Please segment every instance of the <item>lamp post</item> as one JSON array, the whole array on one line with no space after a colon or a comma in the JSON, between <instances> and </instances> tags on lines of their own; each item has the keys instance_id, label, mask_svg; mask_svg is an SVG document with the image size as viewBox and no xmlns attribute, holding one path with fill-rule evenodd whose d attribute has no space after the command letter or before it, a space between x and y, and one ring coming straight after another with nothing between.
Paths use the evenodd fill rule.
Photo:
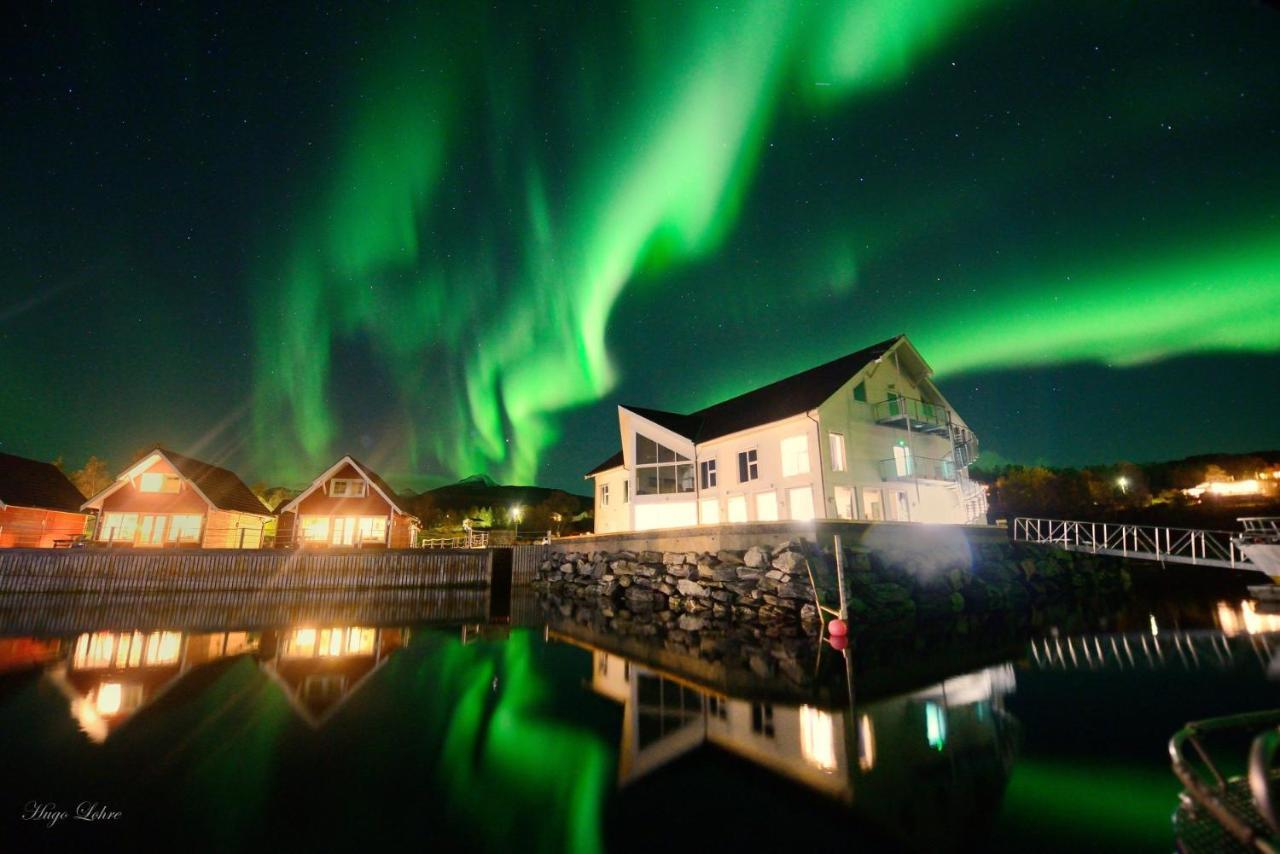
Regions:
<instances>
[{"instance_id":1,"label":"lamp post","mask_svg":"<svg viewBox=\"0 0 1280 854\"><path fill-rule=\"evenodd\" d=\"M517 503L510 508L510 515L515 524L514 533L514 539L518 542L518 536L519 524L521 520L523 512L523 507Z\"/></svg>"},{"instance_id":2,"label":"lamp post","mask_svg":"<svg viewBox=\"0 0 1280 854\"><path fill-rule=\"evenodd\" d=\"M1122 493L1123 494L1127 494L1127 488L1129 484L1129 479L1125 476L1120 476L1116 482Z\"/></svg>"}]
</instances>

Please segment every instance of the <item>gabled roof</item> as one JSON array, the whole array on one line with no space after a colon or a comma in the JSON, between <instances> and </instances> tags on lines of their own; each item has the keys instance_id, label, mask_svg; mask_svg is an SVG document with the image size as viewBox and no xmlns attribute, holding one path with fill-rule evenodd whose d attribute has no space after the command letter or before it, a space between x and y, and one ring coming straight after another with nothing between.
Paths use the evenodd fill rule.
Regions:
<instances>
[{"instance_id":1,"label":"gabled roof","mask_svg":"<svg viewBox=\"0 0 1280 854\"><path fill-rule=\"evenodd\" d=\"M36 508L79 513L84 500L83 496L60 469L50 463L38 461L0 452L0 505Z\"/></svg>"},{"instance_id":2,"label":"gabled roof","mask_svg":"<svg viewBox=\"0 0 1280 854\"><path fill-rule=\"evenodd\" d=\"M858 351L686 415L628 406L624 408L698 443L777 421L815 409L834 394L846 382L866 366L882 357L906 337L899 335ZM622 464L622 457L620 453L591 471L587 477Z\"/></svg>"},{"instance_id":3,"label":"gabled roof","mask_svg":"<svg viewBox=\"0 0 1280 854\"><path fill-rule=\"evenodd\" d=\"M308 488L275 511L278 515L295 510L299 503L317 489L322 487L324 483L345 465L350 465L369 482L378 493L399 512L413 518L417 518L405 500L379 475L369 467L349 455L345 455L316 478L312 482Z\"/></svg>"},{"instance_id":4,"label":"gabled roof","mask_svg":"<svg viewBox=\"0 0 1280 854\"><path fill-rule=\"evenodd\" d=\"M264 516L271 515L270 511L234 473L224 468L174 452L157 445L117 478L116 482L84 503L85 507L98 504L108 495L123 486L134 471L154 454L159 454L177 470L213 508Z\"/></svg>"}]
</instances>

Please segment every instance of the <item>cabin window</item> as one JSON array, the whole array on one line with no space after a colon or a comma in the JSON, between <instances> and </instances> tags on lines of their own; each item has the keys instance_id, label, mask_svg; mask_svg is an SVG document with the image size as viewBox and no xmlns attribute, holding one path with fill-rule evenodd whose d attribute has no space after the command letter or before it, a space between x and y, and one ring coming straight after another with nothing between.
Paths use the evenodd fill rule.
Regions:
<instances>
[{"instance_id":1,"label":"cabin window","mask_svg":"<svg viewBox=\"0 0 1280 854\"><path fill-rule=\"evenodd\" d=\"M781 440L782 469L784 476L792 476L809 473L809 455L807 437L802 435L785 438Z\"/></svg>"},{"instance_id":2,"label":"cabin window","mask_svg":"<svg viewBox=\"0 0 1280 854\"><path fill-rule=\"evenodd\" d=\"M702 490L714 489L717 485L717 464L715 459L711 459L700 462L700 485Z\"/></svg>"},{"instance_id":3,"label":"cabin window","mask_svg":"<svg viewBox=\"0 0 1280 854\"><path fill-rule=\"evenodd\" d=\"M329 534L329 517L317 516L303 517L302 523L303 537L306 542L326 542Z\"/></svg>"},{"instance_id":4,"label":"cabin window","mask_svg":"<svg viewBox=\"0 0 1280 854\"><path fill-rule=\"evenodd\" d=\"M690 458L637 433L635 448L637 491L638 495L683 493L695 491L694 467Z\"/></svg>"},{"instance_id":5,"label":"cabin window","mask_svg":"<svg viewBox=\"0 0 1280 854\"><path fill-rule=\"evenodd\" d=\"M167 533L167 541L172 542L197 542L200 538L202 515L175 515L170 517Z\"/></svg>"},{"instance_id":6,"label":"cabin window","mask_svg":"<svg viewBox=\"0 0 1280 854\"><path fill-rule=\"evenodd\" d=\"M172 475L161 472L148 472L141 475L138 487L138 491L149 493L177 493L180 489L181 478L176 475Z\"/></svg>"},{"instance_id":7,"label":"cabin window","mask_svg":"<svg viewBox=\"0 0 1280 854\"><path fill-rule=\"evenodd\" d=\"M335 478L330 481L330 489L329 493L331 497L363 497L366 493L366 485L364 480L359 478L349 479Z\"/></svg>"},{"instance_id":8,"label":"cabin window","mask_svg":"<svg viewBox=\"0 0 1280 854\"><path fill-rule=\"evenodd\" d=\"M754 733L770 738L775 737L775 732L773 716L773 708L771 704L752 703L752 729Z\"/></svg>"},{"instance_id":9,"label":"cabin window","mask_svg":"<svg viewBox=\"0 0 1280 854\"><path fill-rule=\"evenodd\" d=\"M772 491L756 494L756 515L757 521L778 521L778 503L777 494Z\"/></svg>"},{"instance_id":10,"label":"cabin window","mask_svg":"<svg viewBox=\"0 0 1280 854\"><path fill-rule=\"evenodd\" d=\"M806 486L788 490L788 502L791 520L799 521L809 521L815 518L812 487Z\"/></svg>"},{"instance_id":11,"label":"cabin window","mask_svg":"<svg viewBox=\"0 0 1280 854\"><path fill-rule=\"evenodd\" d=\"M831 432L829 435L831 466L832 471L839 472L845 471L847 466L845 438L843 434Z\"/></svg>"},{"instance_id":12,"label":"cabin window","mask_svg":"<svg viewBox=\"0 0 1280 854\"><path fill-rule=\"evenodd\" d=\"M629 502L630 498L630 480L623 480L623 495L622 499L624 504Z\"/></svg>"},{"instance_id":13,"label":"cabin window","mask_svg":"<svg viewBox=\"0 0 1280 854\"><path fill-rule=\"evenodd\" d=\"M380 542L386 539L386 531L387 519L383 517L361 517L359 521L359 539L364 542Z\"/></svg>"},{"instance_id":14,"label":"cabin window","mask_svg":"<svg viewBox=\"0 0 1280 854\"><path fill-rule=\"evenodd\" d=\"M854 491L851 487L839 486L834 486L834 496L837 517L841 519L854 519Z\"/></svg>"},{"instance_id":15,"label":"cabin window","mask_svg":"<svg viewBox=\"0 0 1280 854\"><path fill-rule=\"evenodd\" d=\"M867 402L867 393L865 381L862 381L853 387L853 400L860 402Z\"/></svg>"},{"instance_id":16,"label":"cabin window","mask_svg":"<svg viewBox=\"0 0 1280 854\"><path fill-rule=\"evenodd\" d=\"M745 451L739 452L738 457L739 481L743 483L757 479L759 475L758 470L758 458L757 449L753 448Z\"/></svg>"},{"instance_id":17,"label":"cabin window","mask_svg":"<svg viewBox=\"0 0 1280 854\"><path fill-rule=\"evenodd\" d=\"M609 506L609 485L606 483L602 483L599 488L600 496L600 506L605 507Z\"/></svg>"},{"instance_id":18,"label":"cabin window","mask_svg":"<svg viewBox=\"0 0 1280 854\"><path fill-rule=\"evenodd\" d=\"M103 514L98 536L98 540L117 542L131 542L134 538L138 523L138 513L129 513L109 512Z\"/></svg>"}]
</instances>

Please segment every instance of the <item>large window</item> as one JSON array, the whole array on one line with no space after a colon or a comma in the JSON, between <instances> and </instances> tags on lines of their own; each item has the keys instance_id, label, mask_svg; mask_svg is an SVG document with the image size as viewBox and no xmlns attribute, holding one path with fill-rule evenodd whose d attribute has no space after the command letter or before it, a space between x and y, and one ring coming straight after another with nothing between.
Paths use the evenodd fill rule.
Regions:
<instances>
[{"instance_id":1,"label":"large window","mask_svg":"<svg viewBox=\"0 0 1280 854\"><path fill-rule=\"evenodd\" d=\"M806 436L800 435L785 438L781 440L782 469L783 476L791 476L809 473L809 450Z\"/></svg>"},{"instance_id":2,"label":"large window","mask_svg":"<svg viewBox=\"0 0 1280 854\"><path fill-rule=\"evenodd\" d=\"M700 502L700 524L718 524L720 520L719 503L718 499L705 499Z\"/></svg>"},{"instance_id":3,"label":"large window","mask_svg":"<svg viewBox=\"0 0 1280 854\"><path fill-rule=\"evenodd\" d=\"M839 486L834 486L834 496L837 517L841 519L854 519L854 491L851 487Z\"/></svg>"},{"instance_id":4,"label":"large window","mask_svg":"<svg viewBox=\"0 0 1280 854\"><path fill-rule=\"evenodd\" d=\"M747 500L745 496L735 496L728 499L727 504L727 519L729 523L744 523L748 521L747 506Z\"/></svg>"},{"instance_id":5,"label":"large window","mask_svg":"<svg viewBox=\"0 0 1280 854\"><path fill-rule=\"evenodd\" d=\"M759 475L758 468L758 457L757 450L753 448L745 451L739 452L738 457L739 481L743 483L757 479Z\"/></svg>"},{"instance_id":6,"label":"large window","mask_svg":"<svg viewBox=\"0 0 1280 854\"><path fill-rule=\"evenodd\" d=\"M170 517L167 535L167 541L185 543L198 542L200 538L202 515L175 515Z\"/></svg>"},{"instance_id":7,"label":"large window","mask_svg":"<svg viewBox=\"0 0 1280 854\"><path fill-rule=\"evenodd\" d=\"M717 485L717 465L715 459L711 459L700 462L700 487L704 490L714 489Z\"/></svg>"},{"instance_id":8,"label":"large window","mask_svg":"<svg viewBox=\"0 0 1280 854\"><path fill-rule=\"evenodd\" d=\"M777 494L773 491L756 494L756 517L757 521L778 521L778 503Z\"/></svg>"},{"instance_id":9,"label":"large window","mask_svg":"<svg viewBox=\"0 0 1280 854\"><path fill-rule=\"evenodd\" d=\"M138 524L138 513L131 513L108 512L103 514L98 531L98 540L121 542L131 542L134 538Z\"/></svg>"},{"instance_id":10,"label":"large window","mask_svg":"<svg viewBox=\"0 0 1280 854\"><path fill-rule=\"evenodd\" d=\"M637 495L688 493L695 491L694 465L689 458L637 433L635 447Z\"/></svg>"},{"instance_id":11,"label":"large window","mask_svg":"<svg viewBox=\"0 0 1280 854\"><path fill-rule=\"evenodd\" d=\"M845 438L843 434L833 432L829 434L829 440L832 471L839 472L845 471L847 466Z\"/></svg>"}]
</instances>

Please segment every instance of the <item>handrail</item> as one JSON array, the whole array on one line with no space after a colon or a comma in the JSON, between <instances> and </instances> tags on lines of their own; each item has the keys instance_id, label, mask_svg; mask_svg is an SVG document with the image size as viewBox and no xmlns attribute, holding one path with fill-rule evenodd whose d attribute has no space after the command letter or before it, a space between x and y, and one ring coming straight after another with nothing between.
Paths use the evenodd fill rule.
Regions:
<instances>
[{"instance_id":1,"label":"handrail","mask_svg":"<svg viewBox=\"0 0 1280 854\"><path fill-rule=\"evenodd\" d=\"M956 465L950 460L913 456L879 460L879 469L882 480L888 481L893 480L929 479L953 482L957 480Z\"/></svg>"},{"instance_id":2,"label":"handrail","mask_svg":"<svg viewBox=\"0 0 1280 854\"><path fill-rule=\"evenodd\" d=\"M893 396L872 405L872 417L878 421L907 417L920 422L941 426L945 426L951 423L950 412L945 406L926 402L920 399L901 396Z\"/></svg>"},{"instance_id":3,"label":"handrail","mask_svg":"<svg viewBox=\"0 0 1280 854\"><path fill-rule=\"evenodd\" d=\"M1017 541L1058 546L1067 550L1168 562L1215 566L1236 569L1255 569L1255 565L1240 548L1236 532L1118 523L1019 517L1014 520L1013 539Z\"/></svg>"}]
</instances>

